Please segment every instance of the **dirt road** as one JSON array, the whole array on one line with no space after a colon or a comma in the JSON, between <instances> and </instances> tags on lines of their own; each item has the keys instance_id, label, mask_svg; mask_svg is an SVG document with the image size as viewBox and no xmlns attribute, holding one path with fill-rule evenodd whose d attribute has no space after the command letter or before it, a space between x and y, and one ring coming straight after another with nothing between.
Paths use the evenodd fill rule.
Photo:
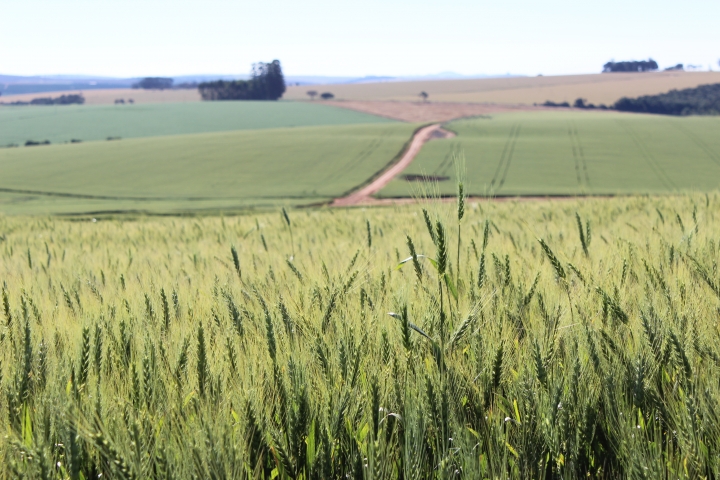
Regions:
<instances>
[{"instance_id":1,"label":"dirt road","mask_svg":"<svg viewBox=\"0 0 720 480\"><path fill-rule=\"evenodd\" d=\"M417 131L413 137L409 146L402 156L400 160L385 171L370 183L356 191L344 197L335 199L331 205L334 206L350 206L369 203L373 203L374 199L371 197L383 188L395 177L399 174L410 164L426 142L435 138L452 138L454 134L441 128L441 124L434 124L422 128Z\"/></svg>"}]
</instances>

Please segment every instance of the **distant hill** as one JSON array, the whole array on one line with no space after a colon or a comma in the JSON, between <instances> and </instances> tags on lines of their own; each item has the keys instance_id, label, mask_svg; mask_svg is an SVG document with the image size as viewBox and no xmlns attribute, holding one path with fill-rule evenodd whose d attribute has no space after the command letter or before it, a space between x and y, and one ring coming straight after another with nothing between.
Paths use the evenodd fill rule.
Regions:
<instances>
[{"instance_id":1,"label":"distant hill","mask_svg":"<svg viewBox=\"0 0 720 480\"><path fill-rule=\"evenodd\" d=\"M673 89L693 88L701 84L720 83L720 72L702 72L662 71L664 72L626 73L526 77L509 75L493 77L441 79L416 77L411 80L399 79L369 82L349 82L312 88L289 85L283 100L310 100L306 92L313 90L332 93L335 99L341 101L400 101L421 102L420 92L428 93L428 102L487 103L491 104L524 105L542 104L548 100L557 103L567 102L571 104L580 97L587 103L612 105L622 97L634 97L663 93Z\"/></svg>"},{"instance_id":2,"label":"distant hill","mask_svg":"<svg viewBox=\"0 0 720 480\"><path fill-rule=\"evenodd\" d=\"M86 90L128 88L138 79L109 78L107 77L76 75L62 75L28 76L0 75L0 92L3 96L30 93L36 93Z\"/></svg>"},{"instance_id":3,"label":"distant hill","mask_svg":"<svg viewBox=\"0 0 720 480\"><path fill-rule=\"evenodd\" d=\"M511 74L497 75L480 74L474 75L464 75L453 72L443 72L435 74L408 76L386 76L370 75L362 77L341 77L319 76L285 76L286 83L291 86L320 85L331 85L377 83L434 80L472 79L489 78L514 77L519 76Z\"/></svg>"},{"instance_id":4,"label":"distant hill","mask_svg":"<svg viewBox=\"0 0 720 480\"><path fill-rule=\"evenodd\" d=\"M0 75L0 95L6 96L10 95L68 91L129 88L141 79L137 77L129 78L121 78L84 75L52 75L32 76ZM484 78L494 77L490 75L472 75L468 76L452 72L442 72L442 73L419 76L407 76L403 77L387 76L368 76L360 77L338 76L285 75L286 84L291 86L344 84L354 84L403 81L457 79ZM220 80L247 80L250 75L220 74L177 75L172 77L175 85L206 82Z\"/></svg>"},{"instance_id":5,"label":"distant hill","mask_svg":"<svg viewBox=\"0 0 720 480\"><path fill-rule=\"evenodd\" d=\"M100 84L78 83L60 83L56 84L48 83L46 84L14 84L4 85L0 84L0 95L5 96L24 94L60 92L89 90L122 89L131 87L125 84Z\"/></svg>"}]
</instances>

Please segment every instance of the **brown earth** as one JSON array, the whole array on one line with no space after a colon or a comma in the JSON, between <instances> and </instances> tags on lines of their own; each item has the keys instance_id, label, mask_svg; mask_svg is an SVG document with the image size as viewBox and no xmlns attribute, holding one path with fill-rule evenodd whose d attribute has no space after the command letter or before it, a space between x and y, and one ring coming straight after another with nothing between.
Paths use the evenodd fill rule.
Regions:
<instances>
[{"instance_id":1,"label":"brown earth","mask_svg":"<svg viewBox=\"0 0 720 480\"><path fill-rule=\"evenodd\" d=\"M547 107L540 107L517 105L478 104L470 103L416 102L385 101L329 101L321 103L338 107L345 108L397 120L411 123L444 122L459 118L481 116L495 113L534 110L547 110Z\"/></svg>"},{"instance_id":2,"label":"brown earth","mask_svg":"<svg viewBox=\"0 0 720 480\"><path fill-rule=\"evenodd\" d=\"M572 103L576 98L583 98L592 103L610 105L623 96L634 97L662 93L675 89L691 88L703 84L720 83L720 72L664 72L614 73L579 75L493 78L424 81L408 81L310 86L289 86L283 98L290 100L308 100L307 91L332 92L337 100L390 101L418 101L421 90L428 93L430 102L445 102L509 104L541 104L547 100Z\"/></svg>"}]
</instances>

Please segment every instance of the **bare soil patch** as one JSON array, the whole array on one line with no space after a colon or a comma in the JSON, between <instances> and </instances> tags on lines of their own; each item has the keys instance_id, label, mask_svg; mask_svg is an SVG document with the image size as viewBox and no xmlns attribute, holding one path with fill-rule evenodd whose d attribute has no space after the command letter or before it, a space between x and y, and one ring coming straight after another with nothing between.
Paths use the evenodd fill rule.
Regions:
<instances>
[{"instance_id":1,"label":"bare soil patch","mask_svg":"<svg viewBox=\"0 0 720 480\"><path fill-rule=\"evenodd\" d=\"M444 122L460 118L481 116L504 112L535 110L546 110L546 107L541 107L517 105L506 105L471 103L429 102L376 101L331 101L322 103L335 106L354 110L396 120L412 123L439 122Z\"/></svg>"},{"instance_id":2,"label":"bare soil patch","mask_svg":"<svg viewBox=\"0 0 720 480\"><path fill-rule=\"evenodd\" d=\"M402 179L409 182L431 182L444 181L449 180L450 177L446 176L429 175L415 174L408 174L400 176Z\"/></svg>"}]
</instances>

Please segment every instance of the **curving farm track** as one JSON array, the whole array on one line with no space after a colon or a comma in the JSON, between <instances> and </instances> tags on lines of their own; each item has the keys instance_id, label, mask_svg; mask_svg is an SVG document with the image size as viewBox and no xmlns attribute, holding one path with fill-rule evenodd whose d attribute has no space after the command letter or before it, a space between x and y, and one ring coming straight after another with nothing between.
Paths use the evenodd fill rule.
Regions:
<instances>
[{"instance_id":1,"label":"curving farm track","mask_svg":"<svg viewBox=\"0 0 720 480\"><path fill-rule=\"evenodd\" d=\"M389 183L394 178L402 172L415 158L425 143L434 138L449 138L455 135L451 132L442 129L442 124L437 123L419 129L414 135L409 146L402 156L400 160L382 173L370 183L363 187L341 198L337 198L332 202L331 206L342 207L349 206L370 204L376 201L372 196L377 193Z\"/></svg>"}]
</instances>

